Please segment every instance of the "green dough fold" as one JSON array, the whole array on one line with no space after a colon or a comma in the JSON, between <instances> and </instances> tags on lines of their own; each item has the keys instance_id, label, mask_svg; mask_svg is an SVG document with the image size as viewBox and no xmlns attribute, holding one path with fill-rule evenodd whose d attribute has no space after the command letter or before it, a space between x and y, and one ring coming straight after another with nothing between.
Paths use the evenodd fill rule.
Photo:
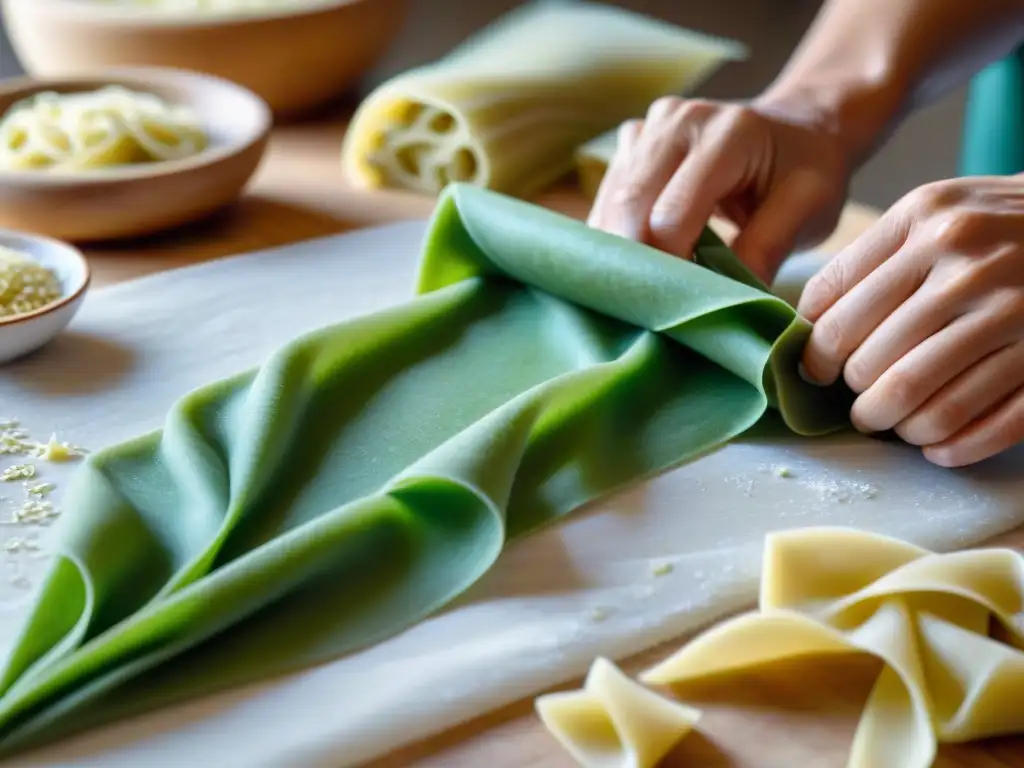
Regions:
<instances>
[{"instance_id":1,"label":"green dough fold","mask_svg":"<svg viewBox=\"0 0 1024 768\"><path fill-rule=\"evenodd\" d=\"M512 12L469 39L439 61L397 76L374 91L356 111L343 147L343 167L349 180L362 186L403 188L437 195L448 182L467 182L517 196L528 196L571 170L575 147L627 119L642 115L651 102L663 95L680 93L695 86L724 62L745 57L745 49L737 43L700 34L608 5L567 0L560 2L536 2Z\"/></svg>"},{"instance_id":2,"label":"green dough fold","mask_svg":"<svg viewBox=\"0 0 1024 768\"><path fill-rule=\"evenodd\" d=\"M443 193L423 246L417 297L398 307L319 330L285 345L260 367L187 394L169 412L162 430L96 452L76 471L57 535L59 550L21 635L0 673L0 752L9 753L154 707L318 663L381 641L445 606L487 572L508 540L551 523L596 498L698 456L743 433L774 406L791 429L806 436L828 432L846 424L849 392L810 386L797 375L797 359L811 326L781 300L765 293L714 235L705 235L693 264L595 230L559 214L470 185L453 185Z\"/></svg>"}]
</instances>

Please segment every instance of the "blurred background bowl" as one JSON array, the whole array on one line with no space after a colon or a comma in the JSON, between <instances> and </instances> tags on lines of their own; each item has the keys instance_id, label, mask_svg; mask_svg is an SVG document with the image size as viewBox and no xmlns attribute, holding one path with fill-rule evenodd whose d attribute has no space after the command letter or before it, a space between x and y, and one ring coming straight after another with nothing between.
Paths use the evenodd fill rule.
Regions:
<instances>
[{"instance_id":1,"label":"blurred background bowl","mask_svg":"<svg viewBox=\"0 0 1024 768\"><path fill-rule=\"evenodd\" d=\"M177 160L134 164L73 173L54 174L45 170L0 171L0 227L23 230L77 242L117 239L151 234L208 216L237 199L258 167L266 149L272 121L268 106L250 91L225 80L194 72L149 68L129 68L96 75L42 79L23 78L0 81L0 117L17 102L43 90L64 93L95 90L110 84L153 94L173 104L188 106L198 115L210 144L196 155Z\"/></svg>"},{"instance_id":2,"label":"blurred background bowl","mask_svg":"<svg viewBox=\"0 0 1024 768\"><path fill-rule=\"evenodd\" d=\"M2 9L13 48L28 73L39 78L89 74L112 67L137 66L173 67L208 73L238 83L265 99L277 117L295 117L341 97L386 51L406 20L408 0L284 0L280 9L227 13L168 11L150 7L134 7L109 0L2 0Z\"/></svg>"},{"instance_id":3,"label":"blurred background bowl","mask_svg":"<svg viewBox=\"0 0 1024 768\"><path fill-rule=\"evenodd\" d=\"M43 346L57 335L70 323L84 300L90 281L90 272L85 256L72 246L47 238L16 231L0 230L0 245L20 252L53 272L61 285L61 298L44 307L26 314L0 318L0 364L19 358Z\"/></svg>"}]
</instances>

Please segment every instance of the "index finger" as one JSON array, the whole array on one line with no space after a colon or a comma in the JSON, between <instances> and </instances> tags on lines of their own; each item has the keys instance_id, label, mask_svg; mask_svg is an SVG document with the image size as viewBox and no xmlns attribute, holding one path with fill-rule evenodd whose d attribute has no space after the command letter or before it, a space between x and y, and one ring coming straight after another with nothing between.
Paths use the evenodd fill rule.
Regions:
<instances>
[{"instance_id":1,"label":"index finger","mask_svg":"<svg viewBox=\"0 0 1024 768\"><path fill-rule=\"evenodd\" d=\"M744 149L747 138L733 113L727 112L713 117L699 131L695 128L690 151L659 196L652 209L649 222L652 244L665 252L685 258L689 257L702 231L722 201L742 183L747 161Z\"/></svg>"},{"instance_id":2,"label":"index finger","mask_svg":"<svg viewBox=\"0 0 1024 768\"><path fill-rule=\"evenodd\" d=\"M908 236L908 228L903 218L887 213L866 232L836 255L815 275L809 280L802 292L797 309L799 314L812 322L817 321L828 310L903 246Z\"/></svg>"},{"instance_id":3,"label":"index finger","mask_svg":"<svg viewBox=\"0 0 1024 768\"><path fill-rule=\"evenodd\" d=\"M643 122L639 120L631 120L622 124L617 131L617 141L616 148L601 180L587 219L587 224L594 228L610 230L614 228L612 218L615 214L617 206L613 204L615 192L621 185L623 177L628 175L634 149L643 128Z\"/></svg>"}]
</instances>

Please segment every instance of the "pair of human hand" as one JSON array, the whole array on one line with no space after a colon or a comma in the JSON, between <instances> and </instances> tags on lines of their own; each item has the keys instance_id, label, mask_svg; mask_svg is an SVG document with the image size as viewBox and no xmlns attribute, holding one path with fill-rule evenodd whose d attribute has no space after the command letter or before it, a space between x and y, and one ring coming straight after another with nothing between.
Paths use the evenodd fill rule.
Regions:
<instances>
[{"instance_id":1,"label":"pair of human hand","mask_svg":"<svg viewBox=\"0 0 1024 768\"><path fill-rule=\"evenodd\" d=\"M928 460L947 467L976 463L1024 441L1024 177L973 177L936 182L916 189L891 208L867 232L828 263L805 287L797 310L815 324L802 361L806 376L825 385L842 377L857 395L851 414L853 425L865 433L895 430L905 441L920 446ZM763 104L737 105L669 98L655 102L644 120L627 123L620 130L618 146L588 220L594 226L688 258L704 225L715 213L733 221L740 229L733 246L739 257L767 283L791 251L815 242L833 231L845 200L852 165L839 137L812 117L788 114Z\"/></svg>"}]
</instances>

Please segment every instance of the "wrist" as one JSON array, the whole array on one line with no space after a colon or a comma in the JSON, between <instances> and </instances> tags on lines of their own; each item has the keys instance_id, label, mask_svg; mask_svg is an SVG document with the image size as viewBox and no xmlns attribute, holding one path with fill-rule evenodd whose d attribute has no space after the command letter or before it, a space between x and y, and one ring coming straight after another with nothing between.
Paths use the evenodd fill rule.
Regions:
<instances>
[{"instance_id":1,"label":"wrist","mask_svg":"<svg viewBox=\"0 0 1024 768\"><path fill-rule=\"evenodd\" d=\"M843 150L851 172L868 159L900 119L907 99L907 90L892 77L849 76L836 77L826 70L817 74L784 74L755 99L755 106L762 111L809 125L833 138Z\"/></svg>"}]
</instances>

